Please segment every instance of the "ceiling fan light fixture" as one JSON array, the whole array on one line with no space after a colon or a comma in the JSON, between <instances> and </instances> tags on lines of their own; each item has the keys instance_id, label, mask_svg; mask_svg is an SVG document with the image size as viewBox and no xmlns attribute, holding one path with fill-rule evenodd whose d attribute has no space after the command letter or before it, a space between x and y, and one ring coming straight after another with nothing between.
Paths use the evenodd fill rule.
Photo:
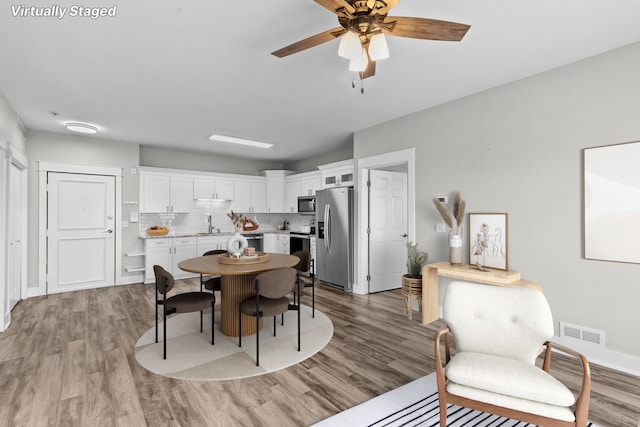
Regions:
<instances>
[{"instance_id":1,"label":"ceiling fan light fixture","mask_svg":"<svg viewBox=\"0 0 640 427\"><path fill-rule=\"evenodd\" d=\"M355 32L351 31L346 31L344 35L341 36L340 41L338 52L339 56L350 59L352 59L359 56L362 48L359 36Z\"/></svg>"},{"instance_id":2,"label":"ceiling fan light fixture","mask_svg":"<svg viewBox=\"0 0 640 427\"><path fill-rule=\"evenodd\" d=\"M362 72L367 68L368 62L367 53L365 49L361 47L359 55L352 59L351 60L349 66L349 70L352 71Z\"/></svg>"},{"instance_id":3,"label":"ceiling fan light fixture","mask_svg":"<svg viewBox=\"0 0 640 427\"><path fill-rule=\"evenodd\" d=\"M385 37L383 33L379 33L372 36L369 43L369 47L368 52L370 57L373 61L377 61L383 59L387 59L389 56L389 52L387 43Z\"/></svg>"},{"instance_id":4,"label":"ceiling fan light fixture","mask_svg":"<svg viewBox=\"0 0 640 427\"><path fill-rule=\"evenodd\" d=\"M95 134L98 132L98 128L89 124L73 122L67 122L69 123L65 123L65 127L69 130L74 132L88 134Z\"/></svg>"}]
</instances>

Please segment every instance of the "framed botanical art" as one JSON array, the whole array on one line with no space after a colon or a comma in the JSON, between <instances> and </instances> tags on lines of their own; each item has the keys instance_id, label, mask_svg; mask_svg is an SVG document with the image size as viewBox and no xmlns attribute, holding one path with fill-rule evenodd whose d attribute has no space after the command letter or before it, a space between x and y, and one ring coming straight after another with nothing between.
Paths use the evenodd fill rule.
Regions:
<instances>
[{"instance_id":1,"label":"framed botanical art","mask_svg":"<svg viewBox=\"0 0 640 427\"><path fill-rule=\"evenodd\" d=\"M508 213L469 213L469 256L470 264L483 267L508 270L508 241L507 237Z\"/></svg>"}]
</instances>

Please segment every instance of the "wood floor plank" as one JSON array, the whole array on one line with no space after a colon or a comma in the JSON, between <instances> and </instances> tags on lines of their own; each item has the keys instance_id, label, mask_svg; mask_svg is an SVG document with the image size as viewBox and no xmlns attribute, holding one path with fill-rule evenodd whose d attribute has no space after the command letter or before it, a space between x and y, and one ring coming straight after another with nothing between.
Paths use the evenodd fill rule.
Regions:
<instances>
[{"instance_id":1,"label":"wood floor plank","mask_svg":"<svg viewBox=\"0 0 640 427\"><path fill-rule=\"evenodd\" d=\"M399 290L363 296L344 293L336 289L320 285L316 288L316 308L329 316L334 325L334 337L323 350L301 363L277 372L247 379L210 382L173 380L148 372L135 361L134 348L136 340L154 324L154 286L136 284L31 298L19 303L12 312L12 324L0 337L0 420L11 426L257 426L302 426L309 425L434 371L433 334L441 321L422 327L416 314L411 321L404 314ZM640 378L592 365L593 388L590 418L602 427L640 427ZM554 357L554 371L574 389L579 385L578 370L569 360ZM177 281L177 292L192 290L198 280ZM310 292L303 292L302 303L311 305Z\"/></svg>"}]
</instances>

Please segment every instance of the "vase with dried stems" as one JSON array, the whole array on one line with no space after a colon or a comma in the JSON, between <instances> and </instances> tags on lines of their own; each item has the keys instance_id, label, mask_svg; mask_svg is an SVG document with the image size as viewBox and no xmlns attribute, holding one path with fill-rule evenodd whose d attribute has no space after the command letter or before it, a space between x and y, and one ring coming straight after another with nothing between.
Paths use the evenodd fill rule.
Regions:
<instances>
[{"instance_id":1,"label":"vase with dried stems","mask_svg":"<svg viewBox=\"0 0 640 427\"><path fill-rule=\"evenodd\" d=\"M449 262L453 265L461 265L463 261L462 232L463 228L462 226L466 204L462 198L460 192L456 191L454 195L453 208L453 212L450 212L446 204L435 197L432 200L436 208L444 221L450 229L449 234Z\"/></svg>"}]
</instances>

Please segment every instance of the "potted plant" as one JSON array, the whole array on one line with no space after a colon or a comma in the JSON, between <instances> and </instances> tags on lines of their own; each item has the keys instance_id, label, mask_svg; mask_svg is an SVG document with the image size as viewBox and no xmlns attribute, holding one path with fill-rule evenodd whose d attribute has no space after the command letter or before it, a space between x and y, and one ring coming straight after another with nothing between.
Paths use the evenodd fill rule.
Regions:
<instances>
[{"instance_id":1,"label":"potted plant","mask_svg":"<svg viewBox=\"0 0 640 427\"><path fill-rule=\"evenodd\" d=\"M419 307L421 307L422 285L422 277L421 272L422 266L426 261L428 256L426 252L423 252L418 249L418 243L410 242L406 244L407 248L407 274L402 275L402 286L403 304L405 312L408 314L409 319L412 319L413 303L413 298L417 298L419 302Z\"/></svg>"},{"instance_id":2,"label":"potted plant","mask_svg":"<svg viewBox=\"0 0 640 427\"><path fill-rule=\"evenodd\" d=\"M450 229L449 234L449 260L452 265L461 265L463 256L462 245L462 225L466 205L459 191L456 191L454 197L453 212L449 211L446 204L435 197L432 200L436 208L444 221Z\"/></svg>"}]
</instances>

